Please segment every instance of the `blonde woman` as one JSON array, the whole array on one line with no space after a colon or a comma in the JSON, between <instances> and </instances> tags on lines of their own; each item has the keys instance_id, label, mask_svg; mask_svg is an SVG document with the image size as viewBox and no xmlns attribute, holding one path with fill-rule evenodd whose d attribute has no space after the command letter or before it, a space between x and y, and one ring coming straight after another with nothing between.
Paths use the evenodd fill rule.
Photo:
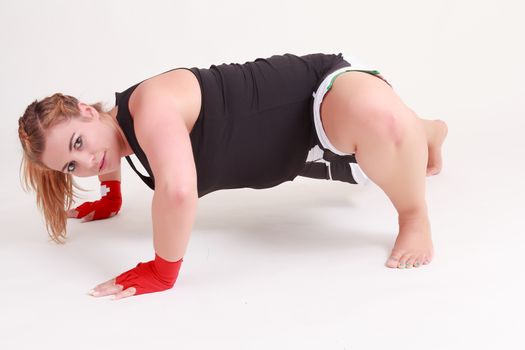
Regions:
<instances>
[{"instance_id":1,"label":"blonde woman","mask_svg":"<svg viewBox=\"0 0 525 350\"><path fill-rule=\"evenodd\" d=\"M430 224L425 197L425 177L441 171L441 146L447 134L447 125L439 120L423 120L405 105L378 71L346 61L342 54L319 54L299 56L287 54L258 59L242 64L213 65L208 68L176 68L145 80L116 95L115 107L107 111L98 104L85 104L70 96L56 94L30 104L19 121L19 135L23 150L23 175L27 186L36 192L37 204L42 209L51 238L59 244L65 241L67 216L92 220L108 218L118 213L122 202L120 191L120 163L124 156L145 183L154 190L152 209L154 260L139 263L133 268L95 287L91 294L96 297L111 295L116 299L169 289L174 285L185 254L195 217L197 199L211 191L247 187L261 189L272 187L301 176L360 184L372 181L380 187L391 201L398 213L399 232L386 266L392 268L418 267L430 263L433 253ZM73 208L73 177L99 176L103 196L98 200ZM134 153L148 173L141 174L128 157Z\"/></svg>"}]
</instances>

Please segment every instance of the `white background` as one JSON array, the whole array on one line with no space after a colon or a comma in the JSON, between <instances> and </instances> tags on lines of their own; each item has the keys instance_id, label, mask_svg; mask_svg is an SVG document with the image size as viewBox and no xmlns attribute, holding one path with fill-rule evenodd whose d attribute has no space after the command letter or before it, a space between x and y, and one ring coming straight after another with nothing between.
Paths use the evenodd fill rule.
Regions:
<instances>
[{"instance_id":1,"label":"white background","mask_svg":"<svg viewBox=\"0 0 525 350\"><path fill-rule=\"evenodd\" d=\"M111 349L438 349L483 348L524 349L524 189L523 180L525 139L523 8L522 1L445 0L301 1L70 1L2 0L0 4L1 179L0 288L0 349ZM319 52L352 54L381 71L408 105L424 118L441 118L449 124L449 135L444 147L444 167L441 175L428 179L428 197L436 255L432 264L418 269L394 270L383 266L397 234L396 213L381 190L373 185L363 187L302 178L265 191L246 189L214 192L200 199L192 237L178 280L173 290L113 302L107 298L95 299L86 294L91 288L153 256L150 215L151 191L123 164L123 209L116 218L85 224L69 222L69 242L60 247L48 240L40 213L36 209L34 195L22 192L19 177L21 149L17 136L17 120L29 103L59 91L90 103L100 101L111 108L115 93L149 77L175 67L208 67L212 64L238 63L288 52L298 55ZM96 178L78 181L93 190L86 198L98 198Z\"/></svg>"}]
</instances>

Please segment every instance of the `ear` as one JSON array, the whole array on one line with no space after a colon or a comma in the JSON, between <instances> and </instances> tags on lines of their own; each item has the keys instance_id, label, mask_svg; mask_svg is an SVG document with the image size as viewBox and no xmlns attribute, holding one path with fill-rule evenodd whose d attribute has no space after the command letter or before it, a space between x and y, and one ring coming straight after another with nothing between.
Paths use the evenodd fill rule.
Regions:
<instances>
[{"instance_id":1,"label":"ear","mask_svg":"<svg viewBox=\"0 0 525 350\"><path fill-rule=\"evenodd\" d=\"M95 109L86 103L80 102L78 104L78 107L80 111L80 115L85 117L92 118L98 116Z\"/></svg>"}]
</instances>

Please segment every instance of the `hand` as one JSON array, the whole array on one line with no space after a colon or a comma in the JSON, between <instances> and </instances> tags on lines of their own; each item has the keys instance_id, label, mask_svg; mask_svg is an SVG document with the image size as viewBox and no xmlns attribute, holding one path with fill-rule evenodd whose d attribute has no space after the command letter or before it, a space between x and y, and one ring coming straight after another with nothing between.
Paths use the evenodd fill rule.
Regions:
<instances>
[{"instance_id":1,"label":"hand","mask_svg":"<svg viewBox=\"0 0 525 350\"><path fill-rule=\"evenodd\" d=\"M97 220L109 218L115 216L119 210L116 210L108 213L107 208L103 208L104 204L101 205L96 202L100 201L96 201L94 202L86 202L74 209L71 209L66 212L68 218L77 218L82 219L81 223Z\"/></svg>"},{"instance_id":2,"label":"hand","mask_svg":"<svg viewBox=\"0 0 525 350\"><path fill-rule=\"evenodd\" d=\"M116 278L107 281L97 286L89 292L90 295L96 297L101 297L111 295L115 296L110 300L116 300L124 298L135 295L136 291L135 287L131 287L125 290L123 290L124 287L122 285L116 284Z\"/></svg>"},{"instance_id":3,"label":"hand","mask_svg":"<svg viewBox=\"0 0 525 350\"><path fill-rule=\"evenodd\" d=\"M86 202L76 208L67 211L67 216L70 218L83 218L82 222L103 219L111 217L117 214L121 208L122 202L120 187L120 181L103 181L101 184L101 199L93 202Z\"/></svg>"},{"instance_id":4,"label":"hand","mask_svg":"<svg viewBox=\"0 0 525 350\"><path fill-rule=\"evenodd\" d=\"M120 299L134 295L157 292L172 288L177 278L183 259L173 262L168 261L155 254L155 260L144 263L138 263L136 267L125 272L115 278L105 282L94 288L89 294L96 297L111 295L115 294L114 300Z\"/></svg>"}]
</instances>

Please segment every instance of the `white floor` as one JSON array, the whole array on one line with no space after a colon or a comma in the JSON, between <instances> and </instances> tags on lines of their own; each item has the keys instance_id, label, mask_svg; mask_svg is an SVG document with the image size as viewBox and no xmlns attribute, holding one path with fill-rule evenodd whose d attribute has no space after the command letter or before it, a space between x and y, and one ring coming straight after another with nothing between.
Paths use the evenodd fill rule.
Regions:
<instances>
[{"instance_id":1,"label":"white floor","mask_svg":"<svg viewBox=\"0 0 525 350\"><path fill-rule=\"evenodd\" d=\"M428 179L428 196L436 255L431 265L409 270L393 270L383 266L396 236L396 215L385 196L374 184L365 187L301 178L266 191L248 189L216 192L201 198L191 242L178 280L173 290L115 301L108 298L94 299L86 294L90 288L151 257L152 252L149 206L150 193L130 171L125 170L124 204L121 214L112 219L84 224L71 221L68 245L59 247L47 241L31 196L21 196L17 187L6 192L14 198L13 205L2 207L2 220L10 232L1 236L2 291L0 324L2 349L65 348L90 349L102 347L151 348L155 346L186 349L377 349L385 347L396 349L523 348L523 262L522 253L524 248L523 201L525 193L517 163L523 160L518 151L525 145L521 138L509 154L496 144L479 154L458 145L483 135L476 130L459 136L454 121L449 121L450 133L444 150L445 164L442 174Z\"/></svg>"},{"instance_id":2,"label":"white floor","mask_svg":"<svg viewBox=\"0 0 525 350\"><path fill-rule=\"evenodd\" d=\"M523 4L518 1L359 1L267 0L263 6L251 1L106 1L74 2L21 0L0 2L0 82L2 127L0 131L1 158L0 191L0 350L39 349L231 349L331 349L344 350L525 349L524 325L525 173L525 124L523 24ZM150 216L151 191L123 164L123 211L113 219L84 224L70 221L68 243L61 247L49 241L33 195L21 192L18 173L21 149L16 132L16 121L29 102L60 90L87 102L113 102L113 91L120 91L147 77L178 66L207 67L211 64L241 62L283 53L337 52L352 53L377 66L407 103L425 118L443 118L450 127L444 150L444 167L441 175L428 178L428 202L432 223L435 257L431 265L409 270L394 270L383 267L397 233L395 210L376 186L361 187L302 178L265 191L247 189L216 192L201 198L191 240L177 283L172 290L114 301L89 297L88 290L153 256ZM96 178L81 183L94 190L87 198L98 198Z\"/></svg>"}]
</instances>

